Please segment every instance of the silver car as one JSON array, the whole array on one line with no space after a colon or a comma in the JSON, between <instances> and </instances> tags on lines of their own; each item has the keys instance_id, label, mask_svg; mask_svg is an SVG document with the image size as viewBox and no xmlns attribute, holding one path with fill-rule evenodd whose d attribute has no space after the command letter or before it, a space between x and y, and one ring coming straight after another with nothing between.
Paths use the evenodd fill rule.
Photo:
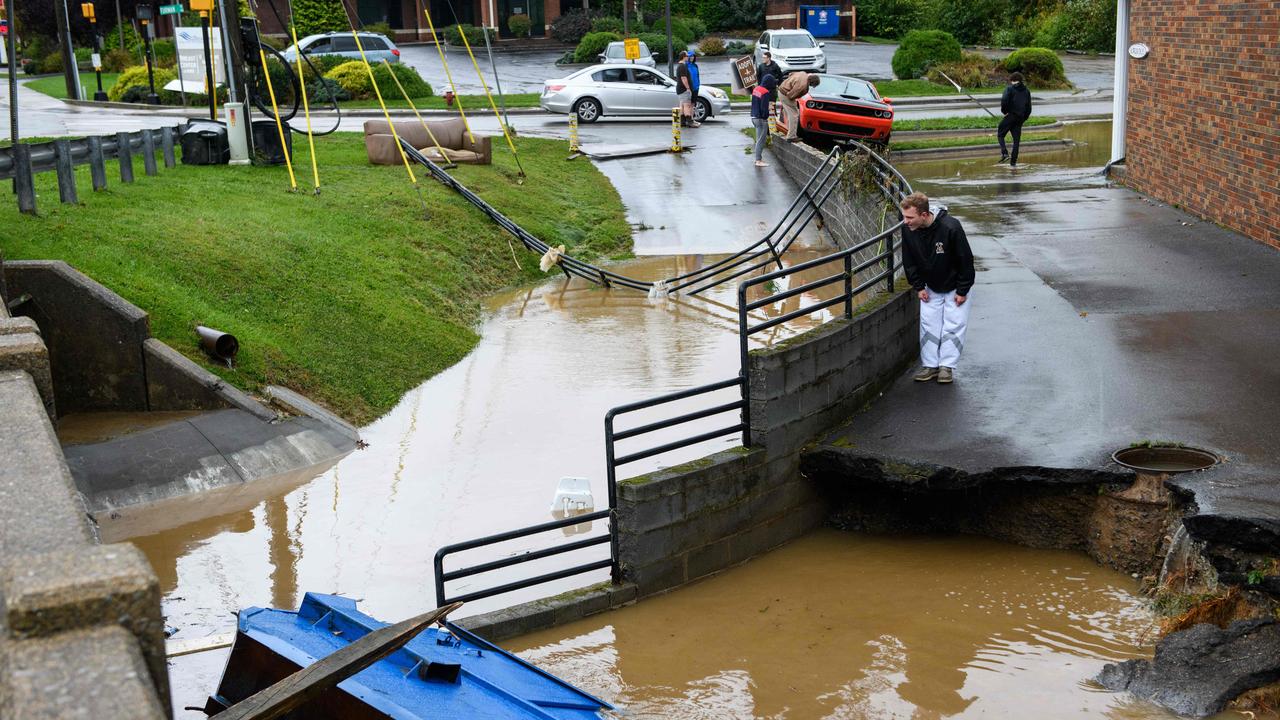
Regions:
<instances>
[{"instance_id":1,"label":"silver car","mask_svg":"<svg viewBox=\"0 0 1280 720\"><path fill-rule=\"evenodd\" d=\"M563 79L545 81L539 105L548 112L564 114L575 113L581 122L594 122L603 116L669 116L672 109L678 104L674 81L660 71L630 64L603 64L585 68ZM699 122L707 118L730 112L729 96L723 91L710 85L702 85L694 102L694 119Z\"/></svg>"},{"instance_id":2,"label":"silver car","mask_svg":"<svg viewBox=\"0 0 1280 720\"><path fill-rule=\"evenodd\" d=\"M766 30L758 39L754 60L757 65L761 64L764 51L770 52L773 59L780 67L784 75L796 70L821 73L827 73L827 60L823 51L825 43L817 42L811 33L805 30L795 29Z\"/></svg>"},{"instance_id":3,"label":"silver car","mask_svg":"<svg viewBox=\"0 0 1280 720\"><path fill-rule=\"evenodd\" d=\"M297 42L305 55L337 55L357 60L361 58L355 39L350 32L332 32L323 34L311 35L303 38ZM369 63L380 63L384 59L391 63L400 62L400 52L394 43L384 35L368 32L358 32L359 39ZM289 63L296 62L296 46L291 45L280 53Z\"/></svg>"},{"instance_id":4,"label":"silver car","mask_svg":"<svg viewBox=\"0 0 1280 720\"><path fill-rule=\"evenodd\" d=\"M621 41L610 42L604 53L598 55L598 63L624 63L640 65L651 68L656 68L656 53L652 53L646 43L642 41L639 42L639 58L635 60L628 60L625 55L625 43Z\"/></svg>"}]
</instances>

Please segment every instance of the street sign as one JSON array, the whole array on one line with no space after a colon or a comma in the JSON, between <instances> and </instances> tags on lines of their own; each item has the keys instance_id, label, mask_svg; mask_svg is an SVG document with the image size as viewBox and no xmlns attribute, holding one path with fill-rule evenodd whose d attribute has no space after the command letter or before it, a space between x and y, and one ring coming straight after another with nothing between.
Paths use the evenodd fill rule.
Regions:
<instances>
[{"instance_id":1,"label":"street sign","mask_svg":"<svg viewBox=\"0 0 1280 720\"><path fill-rule=\"evenodd\" d=\"M629 60L636 60L640 58L640 47L638 38L627 38L624 40L625 58Z\"/></svg>"},{"instance_id":2,"label":"street sign","mask_svg":"<svg viewBox=\"0 0 1280 720\"><path fill-rule=\"evenodd\" d=\"M184 11L183 4L177 4L163 5L159 6L159 11L160 15L169 15L180 14Z\"/></svg>"},{"instance_id":3,"label":"street sign","mask_svg":"<svg viewBox=\"0 0 1280 720\"><path fill-rule=\"evenodd\" d=\"M90 63L96 70L100 70L102 66L101 56L97 53L92 53L91 56Z\"/></svg>"}]
</instances>

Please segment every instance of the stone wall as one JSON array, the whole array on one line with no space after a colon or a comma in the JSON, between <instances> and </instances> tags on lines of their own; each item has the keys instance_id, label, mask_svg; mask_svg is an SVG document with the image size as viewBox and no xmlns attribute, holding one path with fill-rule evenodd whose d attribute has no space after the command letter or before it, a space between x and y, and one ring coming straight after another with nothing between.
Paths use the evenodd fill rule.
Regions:
<instances>
[{"instance_id":1,"label":"stone wall","mask_svg":"<svg viewBox=\"0 0 1280 720\"><path fill-rule=\"evenodd\" d=\"M1164 0L1130 0L1130 43L1143 42L1152 48L1147 58L1129 60L1129 93L1126 130L1126 183L1151 196L1280 249L1280 226L1274 220L1280 213L1280 131L1276 130L1280 109L1280 74L1277 70L1277 56L1280 52L1280 7L1270 0L1203 0L1194 4Z\"/></svg>"}]
</instances>

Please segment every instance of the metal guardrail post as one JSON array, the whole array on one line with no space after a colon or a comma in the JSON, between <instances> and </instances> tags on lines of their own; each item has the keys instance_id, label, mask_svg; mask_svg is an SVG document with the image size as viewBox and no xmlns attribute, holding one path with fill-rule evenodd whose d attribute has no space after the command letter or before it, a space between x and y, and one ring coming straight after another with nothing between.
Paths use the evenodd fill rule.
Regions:
<instances>
[{"instance_id":1,"label":"metal guardrail post","mask_svg":"<svg viewBox=\"0 0 1280 720\"><path fill-rule=\"evenodd\" d=\"M853 267L852 256L846 253L843 258L845 313L845 318L850 320L853 316Z\"/></svg>"},{"instance_id":2,"label":"metal guardrail post","mask_svg":"<svg viewBox=\"0 0 1280 720\"><path fill-rule=\"evenodd\" d=\"M161 145L163 152L164 163L166 168L175 168L176 162L174 151L176 129L172 127L166 127L162 129Z\"/></svg>"},{"instance_id":3,"label":"metal guardrail post","mask_svg":"<svg viewBox=\"0 0 1280 720\"><path fill-rule=\"evenodd\" d=\"M608 412L605 418L606 467L607 479L608 501L610 511L609 522L609 530L611 537L611 580L614 585L619 584L622 580L619 556L619 534L617 496L617 483L615 457L613 418L613 412Z\"/></svg>"},{"instance_id":4,"label":"metal guardrail post","mask_svg":"<svg viewBox=\"0 0 1280 720\"><path fill-rule=\"evenodd\" d=\"M147 176L153 176L157 175L157 165L155 157L155 147L153 135L153 131L149 129L143 129L141 133L144 171Z\"/></svg>"},{"instance_id":5,"label":"metal guardrail post","mask_svg":"<svg viewBox=\"0 0 1280 720\"><path fill-rule=\"evenodd\" d=\"M59 139L54 141L55 157L55 164L60 202L68 204L76 204L78 201L75 184L75 178L70 139Z\"/></svg>"},{"instance_id":6,"label":"metal guardrail post","mask_svg":"<svg viewBox=\"0 0 1280 720\"><path fill-rule=\"evenodd\" d=\"M117 142L117 155L119 162L120 173L122 182L131 184L134 180L132 157L131 140L128 133L124 132L120 132L116 134Z\"/></svg>"},{"instance_id":7,"label":"metal guardrail post","mask_svg":"<svg viewBox=\"0 0 1280 720\"><path fill-rule=\"evenodd\" d=\"M34 190L30 152L30 148L27 144L19 142L13 146L14 167L15 165L14 188L18 198L18 204L20 212L32 215L36 214L36 199Z\"/></svg>"},{"instance_id":8,"label":"metal guardrail post","mask_svg":"<svg viewBox=\"0 0 1280 720\"><path fill-rule=\"evenodd\" d=\"M750 383L748 342L746 288L746 284L738 284L738 308L740 356L740 368L741 396L743 403L741 414L741 420L743 425L742 438L742 444L744 448L749 448L751 444Z\"/></svg>"},{"instance_id":9,"label":"metal guardrail post","mask_svg":"<svg viewBox=\"0 0 1280 720\"><path fill-rule=\"evenodd\" d=\"M92 187L94 191L104 191L107 186L105 162L102 139L101 137L94 136L87 138L89 151L89 162Z\"/></svg>"}]
</instances>

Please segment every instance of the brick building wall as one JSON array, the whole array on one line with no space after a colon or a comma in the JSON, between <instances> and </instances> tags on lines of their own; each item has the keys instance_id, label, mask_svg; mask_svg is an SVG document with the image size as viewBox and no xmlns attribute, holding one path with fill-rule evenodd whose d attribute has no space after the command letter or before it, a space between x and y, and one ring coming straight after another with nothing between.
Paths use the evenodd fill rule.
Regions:
<instances>
[{"instance_id":1,"label":"brick building wall","mask_svg":"<svg viewBox=\"0 0 1280 720\"><path fill-rule=\"evenodd\" d=\"M1130 42L1145 42L1152 49L1145 59L1130 59L1129 94L1126 134L1126 183L1148 195L1280 249L1280 0L1130 0Z\"/></svg>"}]
</instances>

